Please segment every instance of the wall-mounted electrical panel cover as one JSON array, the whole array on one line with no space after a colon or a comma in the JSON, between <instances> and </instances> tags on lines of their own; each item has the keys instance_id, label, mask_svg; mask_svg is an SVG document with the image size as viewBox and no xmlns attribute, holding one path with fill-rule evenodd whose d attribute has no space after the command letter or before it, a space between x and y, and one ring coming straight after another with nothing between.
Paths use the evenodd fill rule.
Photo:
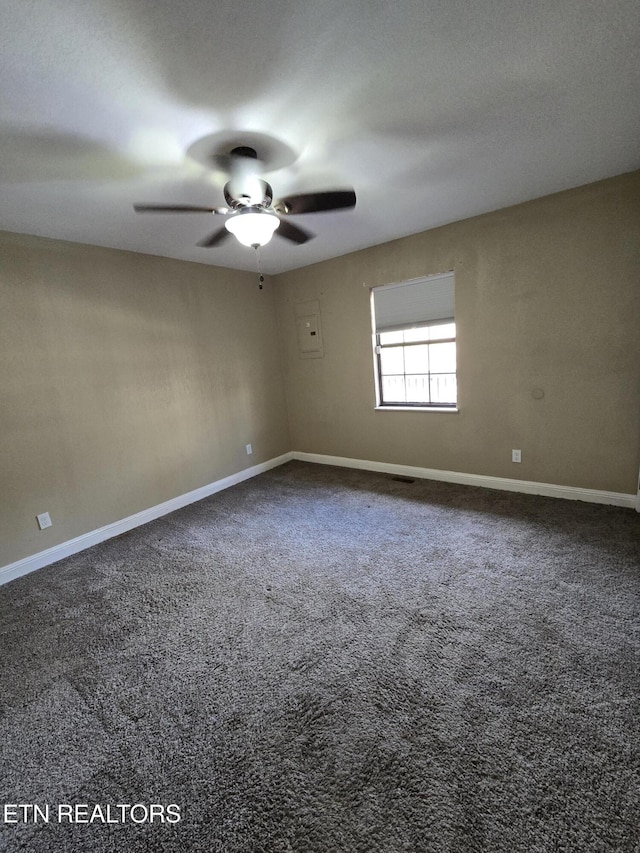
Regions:
<instances>
[{"instance_id":1,"label":"wall-mounted electrical panel cover","mask_svg":"<svg viewBox=\"0 0 640 853\"><path fill-rule=\"evenodd\" d=\"M314 300L295 304L295 317L297 328L297 337L299 354L301 358L320 358L324 355L321 329L319 301Z\"/></svg>"}]
</instances>

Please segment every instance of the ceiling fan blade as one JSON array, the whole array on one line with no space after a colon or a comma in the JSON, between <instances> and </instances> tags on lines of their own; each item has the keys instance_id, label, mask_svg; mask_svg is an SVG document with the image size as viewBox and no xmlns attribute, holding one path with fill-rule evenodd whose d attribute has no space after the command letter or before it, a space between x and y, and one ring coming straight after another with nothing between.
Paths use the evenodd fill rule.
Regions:
<instances>
[{"instance_id":1,"label":"ceiling fan blade","mask_svg":"<svg viewBox=\"0 0 640 853\"><path fill-rule=\"evenodd\" d=\"M200 247L211 248L219 245L232 235L230 233L225 227L222 227L201 240L196 245Z\"/></svg>"},{"instance_id":2,"label":"ceiling fan blade","mask_svg":"<svg viewBox=\"0 0 640 853\"><path fill-rule=\"evenodd\" d=\"M275 234L298 244L302 244L313 238L314 235L287 221L281 219L280 224L275 232Z\"/></svg>"},{"instance_id":3,"label":"ceiling fan blade","mask_svg":"<svg viewBox=\"0 0 640 853\"><path fill-rule=\"evenodd\" d=\"M228 213L227 207L216 207L216 208L182 204L174 205L156 204L152 203L150 204L134 204L134 210L139 213L206 213L223 215Z\"/></svg>"},{"instance_id":4,"label":"ceiling fan blade","mask_svg":"<svg viewBox=\"0 0 640 853\"><path fill-rule=\"evenodd\" d=\"M278 200L273 206L278 213L292 214L293 215L349 208L353 208L356 203L356 196L354 190L334 190L311 193L307 193L289 196Z\"/></svg>"}]
</instances>

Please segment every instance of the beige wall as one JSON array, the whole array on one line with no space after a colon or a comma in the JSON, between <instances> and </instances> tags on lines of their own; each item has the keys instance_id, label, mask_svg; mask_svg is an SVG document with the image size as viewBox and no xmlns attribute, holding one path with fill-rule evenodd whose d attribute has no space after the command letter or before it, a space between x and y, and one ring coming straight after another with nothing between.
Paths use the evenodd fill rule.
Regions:
<instances>
[{"instance_id":1,"label":"beige wall","mask_svg":"<svg viewBox=\"0 0 640 853\"><path fill-rule=\"evenodd\" d=\"M273 278L259 292L254 274L12 234L0 234L0 567L292 450L635 494L640 452L640 171L396 241ZM370 317L370 287L451 269L456 271L460 413L375 412ZM296 346L295 304L318 299L321 305L324 358L300 359ZM55 526L39 532L34 515L50 511ZM523 450L521 465L510 463L511 448ZM541 401L532 397L535 388L545 390ZM254 456L245 455L247 442L253 443Z\"/></svg>"},{"instance_id":2,"label":"beige wall","mask_svg":"<svg viewBox=\"0 0 640 853\"><path fill-rule=\"evenodd\" d=\"M275 285L283 340L292 450L635 494L639 463L640 427L640 171L409 237L279 276ZM456 314L458 330L459 413L375 411L370 314L370 287L452 269L456 275ZM320 301L324 348L322 359L300 359L296 348L295 303L316 299ZM522 449L522 464L511 463L511 448ZM533 389L544 389L543 400L533 399Z\"/></svg>"},{"instance_id":3,"label":"beige wall","mask_svg":"<svg viewBox=\"0 0 640 853\"><path fill-rule=\"evenodd\" d=\"M271 280L259 291L255 275L202 265L11 234L0 234L0 473L0 567L286 452L290 449ZM34 515L48 510L55 525L40 533ZM253 456L246 455L245 443L253 444Z\"/></svg>"}]
</instances>

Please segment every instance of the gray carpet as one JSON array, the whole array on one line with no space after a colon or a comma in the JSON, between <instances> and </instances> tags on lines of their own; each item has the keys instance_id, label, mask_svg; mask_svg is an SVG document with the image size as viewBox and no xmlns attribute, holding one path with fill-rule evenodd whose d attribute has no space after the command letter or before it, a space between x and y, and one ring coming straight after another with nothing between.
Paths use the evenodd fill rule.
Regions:
<instances>
[{"instance_id":1,"label":"gray carpet","mask_svg":"<svg viewBox=\"0 0 640 853\"><path fill-rule=\"evenodd\" d=\"M49 804L51 821L0 823L1 851L106 851L299 852L392 853L396 851L522 853L557 851L639 852L640 747L639 668L640 516L629 510L424 481L402 484L385 475L294 462L1 588L0 804ZM53 812L58 805L139 804L121 823L58 823ZM135 822L151 804L180 806L179 823Z\"/></svg>"}]
</instances>

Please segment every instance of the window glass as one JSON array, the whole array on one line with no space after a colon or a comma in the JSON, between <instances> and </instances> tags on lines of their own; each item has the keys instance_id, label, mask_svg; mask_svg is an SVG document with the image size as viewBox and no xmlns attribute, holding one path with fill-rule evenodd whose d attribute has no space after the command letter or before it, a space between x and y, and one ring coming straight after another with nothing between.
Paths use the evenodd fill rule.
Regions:
<instances>
[{"instance_id":1,"label":"window glass","mask_svg":"<svg viewBox=\"0 0 640 853\"><path fill-rule=\"evenodd\" d=\"M429 374L414 374L406 377L406 402L417 404L429 399Z\"/></svg>"},{"instance_id":2,"label":"window glass","mask_svg":"<svg viewBox=\"0 0 640 853\"><path fill-rule=\"evenodd\" d=\"M381 345L397 344L401 344L403 341L403 330L398 331L384 332L380 333L379 337Z\"/></svg>"},{"instance_id":3,"label":"window glass","mask_svg":"<svg viewBox=\"0 0 640 853\"><path fill-rule=\"evenodd\" d=\"M456 354L455 343L449 342L447 343L437 343L429 345L430 355L430 363L429 370L434 373L454 373L456 369Z\"/></svg>"},{"instance_id":4,"label":"window glass","mask_svg":"<svg viewBox=\"0 0 640 853\"><path fill-rule=\"evenodd\" d=\"M384 405L405 404L425 407L434 406L455 406L457 402L456 357L456 341L442 340L445 336L449 338L455 331L455 324L439 324L432 327L423 327L419 330L409 329L404 331L404 341L400 346L397 342L399 332L394 332L393 343L383 344L384 334L376 336L379 342L377 347L380 403ZM438 336L433 342L421 342L433 333ZM416 338L416 341L408 341L407 337Z\"/></svg>"},{"instance_id":5,"label":"window glass","mask_svg":"<svg viewBox=\"0 0 640 853\"><path fill-rule=\"evenodd\" d=\"M438 404L448 405L456 402L457 398L456 377L451 374L430 374L430 389L431 403Z\"/></svg>"},{"instance_id":6,"label":"window glass","mask_svg":"<svg viewBox=\"0 0 640 853\"><path fill-rule=\"evenodd\" d=\"M382 397L385 402L402 403L406 402L406 393L404 376L382 376Z\"/></svg>"},{"instance_id":7,"label":"window glass","mask_svg":"<svg viewBox=\"0 0 640 853\"><path fill-rule=\"evenodd\" d=\"M404 347L393 346L388 348L382 348L380 354L381 370L383 375L396 374L404 374L405 370L404 365Z\"/></svg>"},{"instance_id":8,"label":"window glass","mask_svg":"<svg viewBox=\"0 0 640 853\"><path fill-rule=\"evenodd\" d=\"M429 351L431 347L427 344L416 344L404 348L404 361L405 365L404 372L408 374L421 374L428 373L430 369L429 362Z\"/></svg>"},{"instance_id":9,"label":"window glass","mask_svg":"<svg viewBox=\"0 0 640 853\"><path fill-rule=\"evenodd\" d=\"M455 323L444 323L440 324L436 324L430 327L430 340L436 340L446 338L455 338L456 334L456 328Z\"/></svg>"},{"instance_id":10,"label":"window glass","mask_svg":"<svg viewBox=\"0 0 640 853\"><path fill-rule=\"evenodd\" d=\"M416 327L418 328L406 329L404 332L404 342L407 343L419 341L427 341L429 338L430 331L428 326Z\"/></svg>"}]
</instances>

